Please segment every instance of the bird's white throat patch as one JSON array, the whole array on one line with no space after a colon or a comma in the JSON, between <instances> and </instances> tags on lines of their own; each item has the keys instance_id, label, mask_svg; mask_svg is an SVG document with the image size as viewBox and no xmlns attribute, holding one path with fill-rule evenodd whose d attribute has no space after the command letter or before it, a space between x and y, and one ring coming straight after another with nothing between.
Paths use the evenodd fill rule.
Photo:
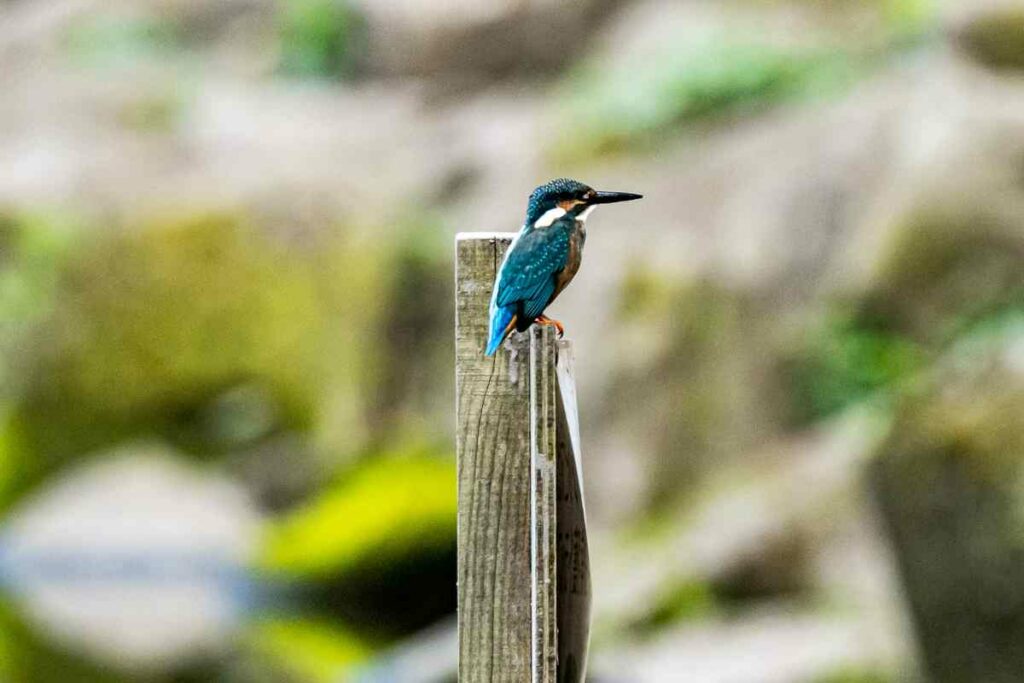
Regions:
<instances>
[{"instance_id":1,"label":"bird's white throat patch","mask_svg":"<svg viewBox=\"0 0 1024 683\"><path fill-rule=\"evenodd\" d=\"M548 210L534 222L534 228L544 228L549 227L555 222L567 214L566 210L560 207L556 207ZM588 217L597 206L589 206L580 213L575 219L581 222L585 222Z\"/></svg>"},{"instance_id":2,"label":"bird's white throat patch","mask_svg":"<svg viewBox=\"0 0 1024 683\"><path fill-rule=\"evenodd\" d=\"M558 207L548 210L534 222L534 228L543 228L550 227L554 222L562 217L567 213L565 209Z\"/></svg>"}]
</instances>

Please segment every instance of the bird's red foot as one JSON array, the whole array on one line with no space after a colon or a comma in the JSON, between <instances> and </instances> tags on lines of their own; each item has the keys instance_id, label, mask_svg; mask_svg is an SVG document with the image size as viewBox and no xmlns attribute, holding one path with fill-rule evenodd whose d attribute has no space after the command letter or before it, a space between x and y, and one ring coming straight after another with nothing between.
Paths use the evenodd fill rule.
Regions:
<instances>
[{"instance_id":1,"label":"bird's red foot","mask_svg":"<svg viewBox=\"0 0 1024 683\"><path fill-rule=\"evenodd\" d=\"M536 317L535 321L537 324L554 326L557 330L558 338L561 339L564 335L564 327L561 322L549 318L543 315Z\"/></svg>"}]
</instances>

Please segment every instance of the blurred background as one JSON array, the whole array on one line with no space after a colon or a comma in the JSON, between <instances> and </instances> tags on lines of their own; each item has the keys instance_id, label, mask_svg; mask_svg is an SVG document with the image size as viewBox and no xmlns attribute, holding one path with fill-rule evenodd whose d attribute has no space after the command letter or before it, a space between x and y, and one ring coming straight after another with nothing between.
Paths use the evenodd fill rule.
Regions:
<instances>
[{"instance_id":1,"label":"blurred background","mask_svg":"<svg viewBox=\"0 0 1024 683\"><path fill-rule=\"evenodd\" d=\"M861 683L1024 680L1024 113L1024 2L903 0L0 0L0 680L20 683L454 681L455 521L452 245L456 231L517 231L530 189L554 176L574 176L598 188L645 193L643 203L596 213L582 273L552 309L575 342L596 600L590 672L593 681Z\"/></svg>"}]
</instances>

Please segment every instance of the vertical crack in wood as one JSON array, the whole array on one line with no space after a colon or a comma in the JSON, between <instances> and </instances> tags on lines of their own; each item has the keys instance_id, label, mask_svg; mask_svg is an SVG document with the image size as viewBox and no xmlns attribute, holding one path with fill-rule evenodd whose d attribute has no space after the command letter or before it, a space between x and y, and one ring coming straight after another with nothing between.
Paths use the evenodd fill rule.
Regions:
<instances>
[{"instance_id":1,"label":"vertical crack in wood","mask_svg":"<svg viewBox=\"0 0 1024 683\"><path fill-rule=\"evenodd\" d=\"M556 681L557 665L556 537L557 529L555 516L557 499L556 464L556 423L555 347L553 331L549 326L537 326L530 329L531 341L531 359L530 368L532 437L531 442L531 514L532 518L531 557L533 568L532 587L533 635L533 682Z\"/></svg>"}]
</instances>

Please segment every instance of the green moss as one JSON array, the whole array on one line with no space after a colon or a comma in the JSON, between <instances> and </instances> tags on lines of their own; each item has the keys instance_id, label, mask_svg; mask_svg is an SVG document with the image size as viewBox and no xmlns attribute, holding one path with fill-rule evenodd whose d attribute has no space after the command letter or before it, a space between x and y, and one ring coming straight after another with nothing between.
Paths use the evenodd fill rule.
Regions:
<instances>
[{"instance_id":1,"label":"green moss","mask_svg":"<svg viewBox=\"0 0 1024 683\"><path fill-rule=\"evenodd\" d=\"M294 76L336 77L350 75L355 65L355 48L361 28L361 23L357 14L346 0L288 0L279 5L280 42L281 46L280 68L283 73Z\"/></svg>"},{"instance_id":2,"label":"green moss","mask_svg":"<svg viewBox=\"0 0 1024 683\"><path fill-rule=\"evenodd\" d=\"M139 406L188 400L197 388L228 385L240 377L264 374L297 406L303 402L304 384L316 381L303 337L316 334L322 324L316 284L302 265L247 228L239 217L213 213L182 219L172 219L118 235L85 253L65 276L59 329L54 331L63 352L53 359L66 392L79 396L101 413L126 413Z\"/></svg>"},{"instance_id":3,"label":"green moss","mask_svg":"<svg viewBox=\"0 0 1024 683\"><path fill-rule=\"evenodd\" d=\"M264 538L257 562L261 570L297 578L336 577L358 571L367 564L383 565L454 543L457 506L455 487L456 477L452 461L427 455L415 455L404 457L381 457L359 467L342 481L300 508L271 523Z\"/></svg>"},{"instance_id":4,"label":"green moss","mask_svg":"<svg viewBox=\"0 0 1024 683\"><path fill-rule=\"evenodd\" d=\"M31 457L24 458L27 469L18 476L27 483L66 459L129 437L157 434L202 455L205 445L195 442L194 420L222 395L241 386L256 387L283 428L310 429L318 417L316 411L331 382L343 387L359 385L357 379L325 372L330 362L327 319L333 300L317 264L250 227L243 216L224 211L182 216L166 216L94 236L93 242L77 251L60 273L53 291L54 308L26 343L19 381L24 388L11 417ZM344 275L335 278L342 286L353 281Z\"/></svg>"},{"instance_id":5,"label":"green moss","mask_svg":"<svg viewBox=\"0 0 1024 683\"><path fill-rule=\"evenodd\" d=\"M97 244L74 263L63 282L61 307L52 333L59 351L49 357L60 391L80 397L98 413L122 414L160 402L187 402L199 388L224 386L247 376L267 375L299 412L305 399L303 385L316 382L302 341L322 326L315 283L299 262L272 247L238 217L227 214L212 214L162 220Z\"/></svg>"}]
</instances>

